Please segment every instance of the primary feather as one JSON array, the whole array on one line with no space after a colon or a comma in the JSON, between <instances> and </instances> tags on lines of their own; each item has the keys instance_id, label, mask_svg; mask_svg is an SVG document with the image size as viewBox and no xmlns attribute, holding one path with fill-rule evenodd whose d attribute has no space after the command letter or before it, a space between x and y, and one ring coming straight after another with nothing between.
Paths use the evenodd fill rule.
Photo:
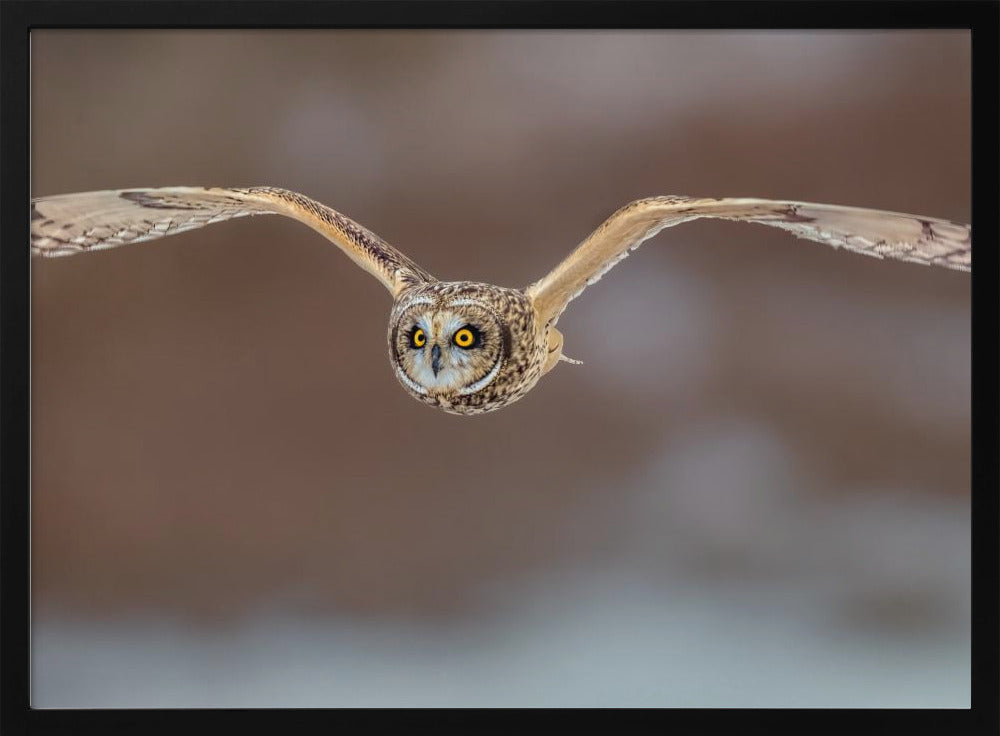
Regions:
<instances>
[{"instance_id":1,"label":"primary feather","mask_svg":"<svg viewBox=\"0 0 1000 736\"><path fill-rule=\"evenodd\" d=\"M336 211L293 191L268 187L236 188L173 187L102 191L38 198L31 203L31 253L40 256L60 256L142 242L243 216L278 214L292 217L323 234L392 292L394 303L387 335L393 368L405 389L417 399L455 414L482 414L516 402L561 360L576 362L562 355L563 337L554 325L569 302L634 249L665 228L702 217L751 222L785 229L800 237L878 257L886 257L966 271L971 270L971 228L940 219L850 207L756 199L696 199L674 195L635 201L614 213L547 275L523 291L475 282L441 282L375 234ZM479 336L469 345L456 342L456 333L464 330ZM418 328L423 336L418 344L414 337Z\"/></svg>"},{"instance_id":2,"label":"primary feather","mask_svg":"<svg viewBox=\"0 0 1000 736\"><path fill-rule=\"evenodd\" d=\"M967 226L935 218L854 207L746 198L702 199L679 196L660 196L632 202L613 214L547 275L526 288L543 322L554 324L569 302L642 243L666 228L699 218L712 218L751 222L785 229L803 238L881 258L885 257L965 271L971 271L971 229Z\"/></svg>"},{"instance_id":3,"label":"primary feather","mask_svg":"<svg viewBox=\"0 0 1000 736\"><path fill-rule=\"evenodd\" d=\"M169 187L98 191L36 198L32 201L31 224L31 250L33 255L60 256L142 242L244 216L279 214L294 218L316 230L335 243L356 263L377 278L394 293L405 285L433 280L432 276L407 257L373 233L349 218L322 204L295 192L271 187L232 188Z\"/></svg>"}]
</instances>

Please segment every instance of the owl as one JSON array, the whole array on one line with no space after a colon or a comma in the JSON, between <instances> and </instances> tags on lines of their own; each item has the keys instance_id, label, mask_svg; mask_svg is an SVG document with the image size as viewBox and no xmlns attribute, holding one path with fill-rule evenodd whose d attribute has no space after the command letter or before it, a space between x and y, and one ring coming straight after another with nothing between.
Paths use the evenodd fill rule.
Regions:
<instances>
[{"instance_id":1,"label":"owl","mask_svg":"<svg viewBox=\"0 0 1000 736\"><path fill-rule=\"evenodd\" d=\"M475 415L502 408L520 399L561 361L577 363L563 354L563 336L555 326L570 301L643 243L665 228L703 217L763 224L783 229L800 237L864 254L966 271L971 271L971 227L934 218L852 207L746 198L694 198L682 196L657 196L631 202L614 213L545 276L522 289L465 281L441 281L369 230L335 210L293 191L270 187L232 188L171 187L100 191L36 198L31 209L31 252L33 256L63 256L146 241L242 216L272 214L289 216L313 228L340 247L349 258L383 284L393 296L387 334L390 367L406 391L417 400L457 415Z\"/></svg>"}]
</instances>

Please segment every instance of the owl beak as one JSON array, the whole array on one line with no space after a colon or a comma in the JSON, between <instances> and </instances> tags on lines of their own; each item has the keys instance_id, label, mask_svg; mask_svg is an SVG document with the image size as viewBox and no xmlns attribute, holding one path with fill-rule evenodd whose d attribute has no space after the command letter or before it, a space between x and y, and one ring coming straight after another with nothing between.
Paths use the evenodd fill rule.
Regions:
<instances>
[{"instance_id":1,"label":"owl beak","mask_svg":"<svg viewBox=\"0 0 1000 736\"><path fill-rule=\"evenodd\" d=\"M441 351L439 346L435 344L432 349L431 353L432 359L432 370L436 378L438 374L440 369L440 363Z\"/></svg>"}]
</instances>

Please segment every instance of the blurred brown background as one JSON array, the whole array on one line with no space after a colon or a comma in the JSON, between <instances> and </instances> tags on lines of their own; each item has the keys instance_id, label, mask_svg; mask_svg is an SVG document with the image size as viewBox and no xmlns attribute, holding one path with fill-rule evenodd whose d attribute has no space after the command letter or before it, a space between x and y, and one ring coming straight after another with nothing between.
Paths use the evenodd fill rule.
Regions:
<instances>
[{"instance_id":1,"label":"blurred brown background","mask_svg":"<svg viewBox=\"0 0 1000 736\"><path fill-rule=\"evenodd\" d=\"M35 705L420 705L969 706L970 278L964 274L842 253L768 228L703 221L663 232L574 303L560 322L568 353L584 366L560 365L524 401L476 419L444 415L407 398L388 366L384 333L391 299L380 285L312 231L283 218L254 218L110 252L33 263L32 512ZM970 221L970 41L968 33L366 32L44 31L32 33L33 195L138 186L270 184L301 191L357 219L441 277L523 286L542 275L607 215L631 199L656 194L769 197L873 207Z\"/></svg>"}]
</instances>

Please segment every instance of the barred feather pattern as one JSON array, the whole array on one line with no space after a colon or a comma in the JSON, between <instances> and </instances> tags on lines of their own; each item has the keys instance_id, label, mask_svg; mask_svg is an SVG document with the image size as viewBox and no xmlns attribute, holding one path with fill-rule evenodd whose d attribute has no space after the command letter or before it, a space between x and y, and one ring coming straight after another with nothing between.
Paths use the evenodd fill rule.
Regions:
<instances>
[{"instance_id":1,"label":"barred feather pattern","mask_svg":"<svg viewBox=\"0 0 1000 736\"><path fill-rule=\"evenodd\" d=\"M970 226L930 217L844 206L744 198L707 199L682 196L661 196L634 201L615 212L546 276L527 287L526 292L532 299L543 323L554 324L569 302L647 240L666 228L701 218L712 218L761 224L786 230L801 238L879 258L888 258L971 272L972 254Z\"/></svg>"},{"instance_id":2,"label":"barred feather pattern","mask_svg":"<svg viewBox=\"0 0 1000 736\"><path fill-rule=\"evenodd\" d=\"M240 217L273 214L291 217L313 228L335 243L355 262L376 277L393 293L407 285L436 280L430 274L378 236L344 215L296 192L272 187L233 188L169 187L98 191L37 198L31 202L31 255L51 257L70 255L152 240Z\"/></svg>"},{"instance_id":3,"label":"barred feather pattern","mask_svg":"<svg viewBox=\"0 0 1000 736\"><path fill-rule=\"evenodd\" d=\"M891 258L964 271L971 270L971 228L935 218L850 207L757 199L697 199L679 196L654 197L633 202L615 212L548 274L522 291L471 281L441 282L372 232L338 212L300 194L272 187L234 188L171 187L155 189L113 190L37 198L31 204L31 253L38 256L62 256L144 242L239 217L269 214L289 216L321 233L392 292L394 299L387 336L391 364L405 390L421 401L451 413L470 415L493 411L520 399L561 360L572 362L562 354L563 336L554 326L568 303L644 242L666 228L703 217L761 224L784 229L802 238L880 258ZM455 341L456 329L477 334L479 342L463 345Z\"/></svg>"}]
</instances>

